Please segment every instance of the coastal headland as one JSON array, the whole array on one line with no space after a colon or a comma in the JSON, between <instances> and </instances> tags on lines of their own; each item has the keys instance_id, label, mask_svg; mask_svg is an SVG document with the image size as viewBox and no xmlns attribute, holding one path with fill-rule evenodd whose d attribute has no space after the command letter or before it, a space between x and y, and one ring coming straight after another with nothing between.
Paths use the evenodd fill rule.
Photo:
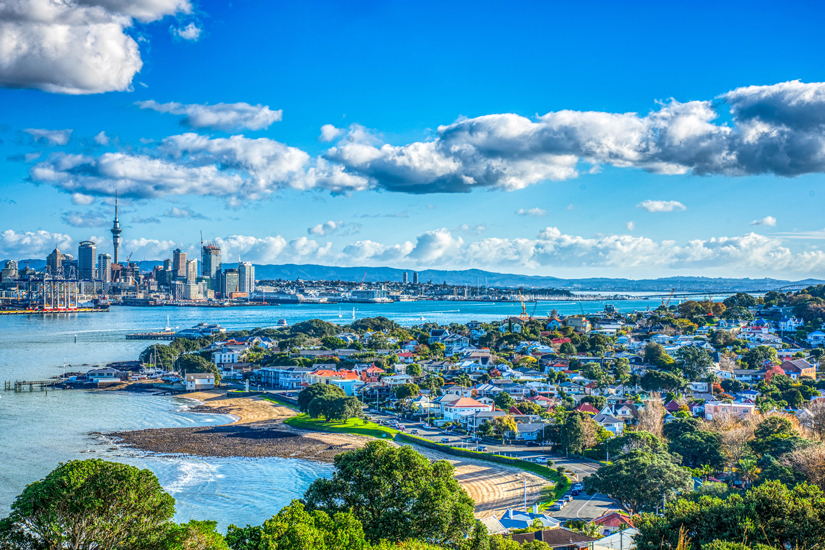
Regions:
<instances>
[{"instance_id":1,"label":"coastal headland","mask_svg":"<svg viewBox=\"0 0 825 550\"><path fill-rule=\"evenodd\" d=\"M189 398L195 399L200 403L189 410L232 415L236 418L234 422L220 426L152 429L110 433L124 445L147 452L163 455L188 455L206 457L276 457L331 462L337 454L364 446L372 438L346 434L301 430L285 424L285 420L298 414L293 410L259 397L229 397L225 391L214 390L187 394ZM548 481L540 477L514 468L482 461L455 457L431 449L416 447L418 451L433 460L448 460L455 468L455 477L476 503L476 516L480 518L498 514L507 509L524 506L525 492L528 505L540 500Z\"/></svg>"}]
</instances>

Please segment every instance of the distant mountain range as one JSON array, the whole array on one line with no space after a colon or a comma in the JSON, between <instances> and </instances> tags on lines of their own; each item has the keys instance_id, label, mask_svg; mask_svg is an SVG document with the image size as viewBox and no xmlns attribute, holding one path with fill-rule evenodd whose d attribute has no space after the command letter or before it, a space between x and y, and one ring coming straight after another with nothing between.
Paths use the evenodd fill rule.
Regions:
<instances>
[{"instance_id":1,"label":"distant mountain range","mask_svg":"<svg viewBox=\"0 0 825 550\"><path fill-rule=\"evenodd\" d=\"M418 271L420 283L445 283L453 285L539 288L555 288L582 291L612 291L616 292L667 291L674 289L687 292L762 291L777 289L787 286L804 286L825 284L825 280L809 279L794 281L772 279L685 277L680 276L654 279L593 278L567 279L545 276L506 274L475 269L465 270L434 270L426 269ZM310 264L300 265L295 264L265 265L255 264L257 280L290 280L363 281L366 273L366 282L401 281L406 270L411 283L413 271L387 267L341 267ZM22 267L28 262L31 268L39 269L45 266L45 260L20 260L17 264ZM141 261L140 270L151 270L154 266L163 265L163 261ZM223 268L237 267L236 263L227 264Z\"/></svg>"}]
</instances>

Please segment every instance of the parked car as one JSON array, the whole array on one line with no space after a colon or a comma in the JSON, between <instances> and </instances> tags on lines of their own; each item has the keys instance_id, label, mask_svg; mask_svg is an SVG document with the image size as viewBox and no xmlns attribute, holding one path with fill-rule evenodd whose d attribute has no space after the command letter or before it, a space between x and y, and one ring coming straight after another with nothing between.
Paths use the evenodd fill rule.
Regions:
<instances>
[{"instance_id":1,"label":"parked car","mask_svg":"<svg viewBox=\"0 0 825 550\"><path fill-rule=\"evenodd\" d=\"M485 452L487 451L487 447L483 445L479 445L476 449L476 451L481 452Z\"/></svg>"},{"instance_id":2,"label":"parked car","mask_svg":"<svg viewBox=\"0 0 825 550\"><path fill-rule=\"evenodd\" d=\"M560 509L565 507L567 504L567 502L565 500L561 499L556 502L561 508Z\"/></svg>"},{"instance_id":3,"label":"parked car","mask_svg":"<svg viewBox=\"0 0 825 550\"><path fill-rule=\"evenodd\" d=\"M573 500L573 497L571 493L567 493L561 498L567 503L568 503Z\"/></svg>"},{"instance_id":4,"label":"parked car","mask_svg":"<svg viewBox=\"0 0 825 550\"><path fill-rule=\"evenodd\" d=\"M580 490L576 489L572 489L571 491L571 495L576 496L578 496L581 492Z\"/></svg>"},{"instance_id":5,"label":"parked car","mask_svg":"<svg viewBox=\"0 0 825 550\"><path fill-rule=\"evenodd\" d=\"M547 458L545 457L536 457L535 462L540 463L545 463L547 462Z\"/></svg>"},{"instance_id":6,"label":"parked car","mask_svg":"<svg viewBox=\"0 0 825 550\"><path fill-rule=\"evenodd\" d=\"M562 505L557 502L553 504L549 507L550 512L551 511L561 511L563 507Z\"/></svg>"},{"instance_id":7,"label":"parked car","mask_svg":"<svg viewBox=\"0 0 825 550\"><path fill-rule=\"evenodd\" d=\"M526 444L526 446L531 447L536 446L540 446L540 443L539 443L535 441L527 441Z\"/></svg>"},{"instance_id":8,"label":"parked car","mask_svg":"<svg viewBox=\"0 0 825 550\"><path fill-rule=\"evenodd\" d=\"M573 484L573 489L578 489L576 490L582 491L584 488L584 484L580 482Z\"/></svg>"},{"instance_id":9,"label":"parked car","mask_svg":"<svg viewBox=\"0 0 825 550\"><path fill-rule=\"evenodd\" d=\"M445 437L441 439L440 443L444 444L448 444L450 439Z\"/></svg>"},{"instance_id":10,"label":"parked car","mask_svg":"<svg viewBox=\"0 0 825 550\"><path fill-rule=\"evenodd\" d=\"M417 429L412 429L410 432L410 434L417 435L419 433Z\"/></svg>"}]
</instances>

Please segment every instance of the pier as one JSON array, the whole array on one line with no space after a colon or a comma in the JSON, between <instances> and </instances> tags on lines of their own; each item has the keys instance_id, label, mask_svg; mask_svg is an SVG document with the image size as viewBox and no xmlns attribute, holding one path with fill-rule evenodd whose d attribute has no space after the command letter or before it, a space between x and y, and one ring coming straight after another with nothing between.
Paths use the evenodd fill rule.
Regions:
<instances>
[{"instance_id":1,"label":"pier","mask_svg":"<svg viewBox=\"0 0 825 550\"><path fill-rule=\"evenodd\" d=\"M8 381L4 382L4 391L24 392L28 387L28 391L34 391L35 387L42 391L46 391L48 387L54 387L61 383L61 380L55 379L51 379L47 380L17 381L12 382Z\"/></svg>"},{"instance_id":2,"label":"pier","mask_svg":"<svg viewBox=\"0 0 825 550\"><path fill-rule=\"evenodd\" d=\"M173 340L176 336L176 331L160 331L156 332L152 332L131 334L126 335L126 340Z\"/></svg>"}]
</instances>

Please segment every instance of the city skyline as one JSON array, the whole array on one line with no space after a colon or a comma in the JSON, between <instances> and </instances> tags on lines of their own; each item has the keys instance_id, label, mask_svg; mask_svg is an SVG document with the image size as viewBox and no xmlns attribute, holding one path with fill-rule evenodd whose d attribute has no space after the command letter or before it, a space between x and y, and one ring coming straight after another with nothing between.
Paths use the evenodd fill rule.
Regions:
<instances>
[{"instance_id":1,"label":"city skyline","mask_svg":"<svg viewBox=\"0 0 825 550\"><path fill-rule=\"evenodd\" d=\"M177 249L200 258L200 232L223 249L223 257L263 264L298 263L344 266L385 266L411 270L476 268L499 272L564 277L656 277L688 275L798 279L823 276L825 231L820 217L825 150L825 80L815 61L822 50L809 9L765 5L744 17L735 7L711 5L718 18L739 17L741 24L720 34L699 3L691 13L678 13L685 29L675 33L670 24L675 12L596 3L574 7L519 6L504 14L490 3L406 7L370 5L353 12L325 2L306 6L223 6L179 0L164 0L127 12L108 11L117 37L131 54L125 63L114 50L102 53L119 71L107 71L88 62L96 52L79 47L53 59L41 51L36 71L24 71L25 57L0 66L0 100L8 107L0 135L0 206L6 218L0 229L0 259L45 258L54 248L73 249L87 239L116 259L164 260ZM37 42L32 14L19 13L20 39ZM595 8L609 15L587 29L569 25ZM84 26L90 14L74 4L62 7ZM310 40L291 28L306 28L311 23L324 30ZM770 24L775 40L765 41L752 31ZM282 32L271 38L266 21L284 22ZM643 24L644 36L629 36L624 29ZM256 69L272 58L271 70ZM111 219L120 217L116 236Z\"/></svg>"}]
</instances>

